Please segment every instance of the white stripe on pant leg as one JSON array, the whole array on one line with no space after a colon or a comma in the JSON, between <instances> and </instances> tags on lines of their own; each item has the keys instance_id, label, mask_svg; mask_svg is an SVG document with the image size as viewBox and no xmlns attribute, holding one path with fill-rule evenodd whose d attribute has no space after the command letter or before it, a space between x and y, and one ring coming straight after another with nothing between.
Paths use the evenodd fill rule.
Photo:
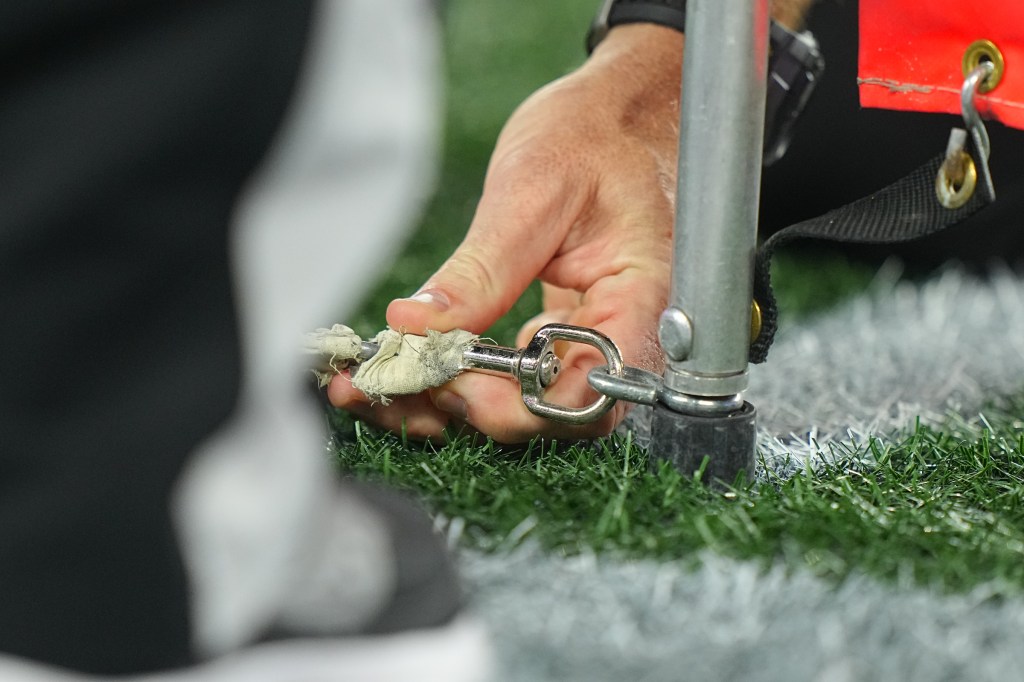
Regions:
<instances>
[{"instance_id":1,"label":"white stripe on pant leg","mask_svg":"<svg viewBox=\"0 0 1024 682\"><path fill-rule=\"evenodd\" d=\"M474 618L462 616L444 627L408 631L384 637L369 637L302 639L272 642L247 648L193 668L126 677L99 678L0 654L0 678L5 682L98 682L102 679L119 682L408 682L480 682L492 678L493 657L486 629Z\"/></svg>"},{"instance_id":2,"label":"white stripe on pant leg","mask_svg":"<svg viewBox=\"0 0 1024 682\"><path fill-rule=\"evenodd\" d=\"M355 501L340 502L332 498L333 480L324 446L323 421L303 400L304 360L300 354L303 332L344 317L385 267L431 189L438 117L438 40L433 9L422 0L337 0L320 6L312 51L294 109L268 163L239 207L233 245L244 351L243 387L237 413L226 427L196 452L178 490L175 507L194 598L195 645L202 654L213 655L241 645L275 623L284 611L297 628L296 611L285 602L305 576L294 574L298 563L314 564L310 552L322 547L333 565L342 560L328 589L346 600L344 606L334 604L311 626L322 630L353 628L387 597L392 582L390 549L382 525ZM304 604L317 602L306 592Z\"/></svg>"}]
</instances>

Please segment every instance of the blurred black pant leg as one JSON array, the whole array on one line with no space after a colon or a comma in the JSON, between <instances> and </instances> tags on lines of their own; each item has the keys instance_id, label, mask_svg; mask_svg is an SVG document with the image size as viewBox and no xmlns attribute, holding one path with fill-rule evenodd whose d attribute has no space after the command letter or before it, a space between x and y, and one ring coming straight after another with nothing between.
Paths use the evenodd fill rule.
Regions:
<instances>
[{"instance_id":1,"label":"blurred black pant leg","mask_svg":"<svg viewBox=\"0 0 1024 682\"><path fill-rule=\"evenodd\" d=\"M190 661L187 583L168 513L168 494L190 451L231 413L239 386L239 356L227 247L228 222L237 194L265 151L288 103L303 53L310 15L309 2L255 3L228 1L180 3L91 1L55 3L9 0L0 5L0 468L0 651L96 673L127 673L177 665Z\"/></svg>"}]
</instances>

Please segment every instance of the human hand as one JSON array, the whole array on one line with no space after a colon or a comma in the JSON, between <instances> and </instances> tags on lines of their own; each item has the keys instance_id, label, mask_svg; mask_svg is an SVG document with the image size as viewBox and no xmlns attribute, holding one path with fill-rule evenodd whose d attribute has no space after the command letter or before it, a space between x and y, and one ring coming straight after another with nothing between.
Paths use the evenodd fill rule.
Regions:
<instances>
[{"instance_id":1,"label":"human hand","mask_svg":"<svg viewBox=\"0 0 1024 682\"><path fill-rule=\"evenodd\" d=\"M389 326L412 333L460 328L480 333L506 313L534 278L542 280L544 312L523 325L516 342L522 347L542 324L560 322L600 329L620 347L625 363L658 372L663 362L656 335L658 317L666 305L671 268L682 36L673 30L645 23L614 28L582 68L542 89L526 100L507 122L494 150L477 211L463 243L414 297L393 301L386 312ZM579 438L607 434L624 418L628 405L620 401L603 419L586 426L571 426L533 416L522 403L519 386L507 379L469 372L426 394L396 398L388 407L373 405L342 376L334 378L327 392L332 403L383 427L405 430L412 437L438 436L450 422L467 424L501 442L521 442L536 436ZM593 347L571 344L564 356L559 380L546 392L547 401L568 406L586 406L598 397L587 385L586 371L604 361Z\"/></svg>"}]
</instances>

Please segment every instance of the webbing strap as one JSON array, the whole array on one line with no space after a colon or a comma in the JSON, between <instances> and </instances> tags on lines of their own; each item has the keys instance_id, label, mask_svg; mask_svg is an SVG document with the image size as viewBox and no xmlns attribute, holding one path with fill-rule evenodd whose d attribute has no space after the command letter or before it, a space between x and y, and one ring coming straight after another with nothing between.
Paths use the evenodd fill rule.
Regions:
<instances>
[{"instance_id":1,"label":"webbing strap","mask_svg":"<svg viewBox=\"0 0 1024 682\"><path fill-rule=\"evenodd\" d=\"M815 239L838 242L872 244L898 243L913 240L938 232L959 222L991 203L994 199L985 162L978 163L979 173L984 176L970 200L958 209L947 209L940 204L936 196L935 179L945 157L939 155L903 178L877 192L815 218L792 225L778 232L763 243L756 256L754 279L754 297L761 309L762 321L761 331L750 349L750 362L760 363L765 360L777 329L778 311L770 280L770 267L772 255L777 248L796 239ZM980 159L971 143L971 152L975 159Z\"/></svg>"}]
</instances>

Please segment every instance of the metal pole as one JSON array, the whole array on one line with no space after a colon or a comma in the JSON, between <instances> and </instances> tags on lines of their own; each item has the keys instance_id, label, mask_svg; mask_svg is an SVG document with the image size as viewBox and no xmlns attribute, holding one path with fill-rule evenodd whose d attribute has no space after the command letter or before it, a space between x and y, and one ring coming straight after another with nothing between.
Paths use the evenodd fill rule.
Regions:
<instances>
[{"instance_id":1,"label":"metal pole","mask_svg":"<svg viewBox=\"0 0 1024 682\"><path fill-rule=\"evenodd\" d=\"M688 4L683 69L678 186L671 304L661 318L659 337L667 358L664 384L652 423L652 451L655 459L669 459L688 474L709 458L705 478L731 481L740 469L752 470L754 443L754 410L740 395L747 387L751 323L752 285L764 127L769 18L767 0L693 0Z\"/></svg>"}]
</instances>

